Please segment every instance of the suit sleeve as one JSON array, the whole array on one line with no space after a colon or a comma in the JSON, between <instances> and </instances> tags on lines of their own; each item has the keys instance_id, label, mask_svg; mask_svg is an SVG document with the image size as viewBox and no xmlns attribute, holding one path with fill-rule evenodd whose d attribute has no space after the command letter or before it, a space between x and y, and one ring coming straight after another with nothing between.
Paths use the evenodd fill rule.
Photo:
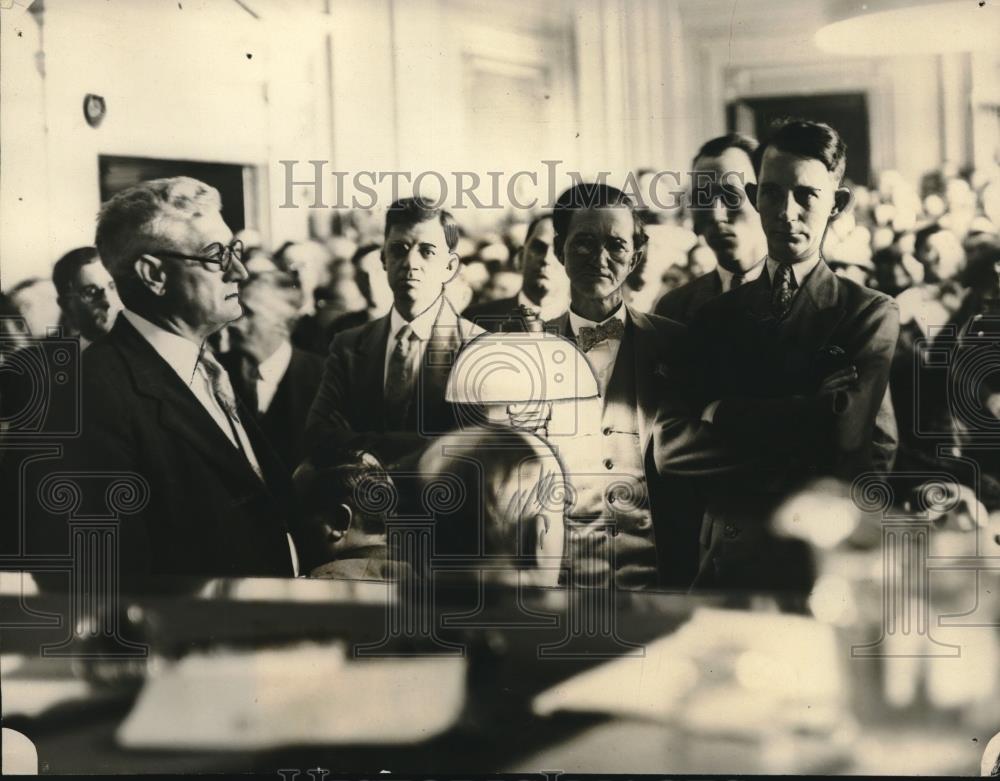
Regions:
<instances>
[{"instance_id":1,"label":"suit sleeve","mask_svg":"<svg viewBox=\"0 0 1000 781\"><path fill-rule=\"evenodd\" d=\"M693 345L688 338L673 340L674 348L654 376L657 387L658 406L652 436L653 459L659 474L665 476L702 477L721 477L749 467L751 459L728 446L712 425L700 419L703 406L698 375L693 358Z\"/></svg>"},{"instance_id":2,"label":"suit sleeve","mask_svg":"<svg viewBox=\"0 0 1000 781\"><path fill-rule=\"evenodd\" d=\"M156 496L151 493L147 474L137 471L137 464L143 463L141 449L135 440L132 414L134 407L124 398L115 383L107 382L103 378L85 375L81 388L81 431L79 436L64 441L63 461L57 468L66 474L68 480L78 486L81 503L76 513L102 515L108 512L107 497L113 482L125 474L145 484L149 497L143 508L133 513L119 515L117 541L122 585L130 583L133 575L143 576L151 570L150 542L147 529L158 509ZM41 553L71 553L67 513L55 513L39 508L37 548ZM35 578L43 588L59 582L44 575ZM59 489L53 484L46 491L53 499Z\"/></svg>"},{"instance_id":3,"label":"suit sleeve","mask_svg":"<svg viewBox=\"0 0 1000 781\"><path fill-rule=\"evenodd\" d=\"M768 451L799 455L806 459L828 459L830 455L818 452L817 442L828 442L836 455L833 460L838 473L848 478L872 465L874 430L878 413L884 402L892 357L899 331L898 307L891 299L877 298L856 317L849 344L842 345L858 370L859 380L854 388L832 395L796 396L774 399L724 398L716 412L713 425L724 440L746 447L759 448L766 442ZM882 436L891 436L888 414L888 409L882 415Z\"/></svg>"},{"instance_id":4,"label":"suit sleeve","mask_svg":"<svg viewBox=\"0 0 1000 781\"><path fill-rule=\"evenodd\" d=\"M338 334L334 339L324 366L322 379L316 396L309 411L306 423L305 443L307 458L314 457L323 450L360 449L373 453L388 468L399 468L413 463L425 443L419 434L411 432L380 432L356 430L351 422L350 409L353 394L352 383L357 383L357 377L352 377L350 355L352 347L344 334ZM370 399L361 403L378 403L379 399Z\"/></svg>"}]
</instances>

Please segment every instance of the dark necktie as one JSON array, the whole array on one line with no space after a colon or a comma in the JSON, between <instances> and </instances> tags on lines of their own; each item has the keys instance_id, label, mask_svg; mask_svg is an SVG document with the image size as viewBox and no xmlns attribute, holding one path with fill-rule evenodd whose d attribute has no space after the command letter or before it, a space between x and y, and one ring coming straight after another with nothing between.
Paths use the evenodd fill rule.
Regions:
<instances>
[{"instance_id":1,"label":"dark necktie","mask_svg":"<svg viewBox=\"0 0 1000 781\"><path fill-rule=\"evenodd\" d=\"M416 343L419 339L409 324L402 327L397 334L386 375L384 396L385 402L386 423L389 430L401 430L405 427L412 398L417 371L417 359L419 352Z\"/></svg>"},{"instance_id":2,"label":"dark necktie","mask_svg":"<svg viewBox=\"0 0 1000 781\"><path fill-rule=\"evenodd\" d=\"M730 291L737 288L744 284L745 280L745 275L742 273L736 273L731 276Z\"/></svg>"},{"instance_id":3,"label":"dark necktie","mask_svg":"<svg viewBox=\"0 0 1000 781\"><path fill-rule=\"evenodd\" d=\"M797 285L790 264L780 264L777 269L772 288L772 311L776 319L781 319L787 314L791 307Z\"/></svg>"},{"instance_id":4,"label":"dark necktie","mask_svg":"<svg viewBox=\"0 0 1000 781\"><path fill-rule=\"evenodd\" d=\"M581 327L576 337L579 348L585 353L601 342L610 339L622 339L624 332L624 325L620 319L616 317L595 327L586 326Z\"/></svg>"},{"instance_id":5,"label":"dark necktie","mask_svg":"<svg viewBox=\"0 0 1000 781\"><path fill-rule=\"evenodd\" d=\"M255 415L259 415L259 403L257 383L261 377L258 362L248 354L243 353L239 355L238 372L230 375L234 383L236 393L244 402L251 412Z\"/></svg>"}]
</instances>

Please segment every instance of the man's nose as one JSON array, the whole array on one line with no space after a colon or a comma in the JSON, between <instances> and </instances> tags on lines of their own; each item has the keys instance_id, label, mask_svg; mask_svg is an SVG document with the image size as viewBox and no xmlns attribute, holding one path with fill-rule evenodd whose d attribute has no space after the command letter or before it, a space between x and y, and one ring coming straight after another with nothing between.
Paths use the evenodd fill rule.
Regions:
<instances>
[{"instance_id":1,"label":"man's nose","mask_svg":"<svg viewBox=\"0 0 1000 781\"><path fill-rule=\"evenodd\" d=\"M243 282L249 278L249 274L245 266L242 261L234 257L224 275L224 279L230 281Z\"/></svg>"},{"instance_id":2,"label":"man's nose","mask_svg":"<svg viewBox=\"0 0 1000 781\"><path fill-rule=\"evenodd\" d=\"M793 221L799 217L799 206L794 196L794 193L790 191L786 194L779 217L789 221Z\"/></svg>"},{"instance_id":3,"label":"man's nose","mask_svg":"<svg viewBox=\"0 0 1000 781\"><path fill-rule=\"evenodd\" d=\"M709 211L709 215L712 222L719 223L728 221L729 213L725 204L722 198L716 198L713 202L711 209Z\"/></svg>"},{"instance_id":4,"label":"man's nose","mask_svg":"<svg viewBox=\"0 0 1000 781\"><path fill-rule=\"evenodd\" d=\"M409 269L421 268L424 264L424 258L418 247L413 247L405 256L405 266Z\"/></svg>"}]
</instances>

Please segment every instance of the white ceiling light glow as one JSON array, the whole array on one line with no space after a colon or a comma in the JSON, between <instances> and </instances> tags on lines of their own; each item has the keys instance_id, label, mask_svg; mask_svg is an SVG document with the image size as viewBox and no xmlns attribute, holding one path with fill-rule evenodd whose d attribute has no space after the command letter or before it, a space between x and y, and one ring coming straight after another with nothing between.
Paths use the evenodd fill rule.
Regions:
<instances>
[{"instance_id":1,"label":"white ceiling light glow","mask_svg":"<svg viewBox=\"0 0 1000 781\"><path fill-rule=\"evenodd\" d=\"M983 50L1000 50L1000 3L995 0L958 0L903 7L891 0L880 2L873 1L862 5L863 13L823 26L815 35L816 46L827 52L859 56L924 54Z\"/></svg>"}]
</instances>

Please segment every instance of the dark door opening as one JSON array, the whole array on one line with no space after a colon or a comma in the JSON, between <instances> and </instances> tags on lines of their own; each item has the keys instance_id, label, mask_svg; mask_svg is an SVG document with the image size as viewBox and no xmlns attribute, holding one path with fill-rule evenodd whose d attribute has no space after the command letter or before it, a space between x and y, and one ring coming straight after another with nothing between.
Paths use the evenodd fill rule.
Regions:
<instances>
[{"instance_id":1,"label":"dark door opening","mask_svg":"<svg viewBox=\"0 0 1000 781\"><path fill-rule=\"evenodd\" d=\"M100 155L99 160L99 173L100 195L102 203L117 193L142 181L166 177L189 176L199 180L217 189L221 195L223 220L234 233L246 227L245 167L238 164L214 163L164 159Z\"/></svg>"},{"instance_id":2,"label":"dark door opening","mask_svg":"<svg viewBox=\"0 0 1000 781\"><path fill-rule=\"evenodd\" d=\"M753 116L754 135L759 139L766 137L769 127L774 120L786 117L802 118L826 123L838 131L847 146L847 163L846 176L854 183L868 186L872 184L870 136L867 101L865 93L845 93L839 94L777 96L764 98L745 98L729 103L727 107L727 124L730 131L737 130L737 111L748 110Z\"/></svg>"}]
</instances>

